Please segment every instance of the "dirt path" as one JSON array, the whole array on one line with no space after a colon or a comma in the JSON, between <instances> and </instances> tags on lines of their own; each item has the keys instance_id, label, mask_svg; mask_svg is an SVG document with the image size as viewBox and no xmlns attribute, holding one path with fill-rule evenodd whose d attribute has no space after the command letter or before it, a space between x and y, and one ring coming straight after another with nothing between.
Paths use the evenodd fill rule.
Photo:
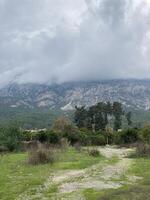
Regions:
<instances>
[{"instance_id":1,"label":"dirt path","mask_svg":"<svg viewBox=\"0 0 150 200\"><path fill-rule=\"evenodd\" d=\"M41 186L37 188L36 193L36 195L31 196L25 195L25 194L20 196L17 200L31 200L35 199L46 200L52 199L53 200L60 200L64 199L73 200L84 200L84 197L82 195L82 191L85 189L95 189L99 190L108 189L115 189L120 187L127 183L127 181L119 181L121 177L121 176L125 176L125 174L128 169L132 163L132 160L124 157L131 151L133 151L131 149L119 148L119 149L111 147L103 147L105 148L98 147L99 150L105 157L110 158L114 156L118 156L119 160L116 164L112 165L106 165L104 166L102 162L99 163L83 170L67 170L59 171L56 176L56 174L55 174L48 178L46 182ZM58 186L58 191L52 196L54 197L46 197L44 196L44 192L45 192L54 185Z\"/></svg>"}]
</instances>

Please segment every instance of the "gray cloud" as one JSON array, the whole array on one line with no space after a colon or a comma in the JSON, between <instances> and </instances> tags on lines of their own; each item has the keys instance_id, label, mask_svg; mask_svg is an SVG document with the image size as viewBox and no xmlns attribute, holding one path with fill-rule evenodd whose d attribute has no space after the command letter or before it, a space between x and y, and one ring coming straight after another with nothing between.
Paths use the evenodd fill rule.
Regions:
<instances>
[{"instance_id":1,"label":"gray cloud","mask_svg":"<svg viewBox=\"0 0 150 200\"><path fill-rule=\"evenodd\" d=\"M150 4L148 0L57 0L0 0L0 85L4 85L11 81L16 81L20 83L33 82L42 83L46 82L50 83L55 82L59 83L68 81L109 79L118 78L150 78L150 23Z\"/></svg>"}]
</instances>

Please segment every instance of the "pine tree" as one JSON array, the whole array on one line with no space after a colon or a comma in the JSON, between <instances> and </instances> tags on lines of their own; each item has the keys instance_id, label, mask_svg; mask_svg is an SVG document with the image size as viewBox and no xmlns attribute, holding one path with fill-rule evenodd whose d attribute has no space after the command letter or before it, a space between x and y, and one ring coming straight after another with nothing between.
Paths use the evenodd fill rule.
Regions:
<instances>
[{"instance_id":1,"label":"pine tree","mask_svg":"<svg viewBox=\"0 0 150 200\"><path fill-rule=\"evenodd\" d=\"M132 124L132 118L131 120L132 116L132 114L133 113L129 112L126 114L126 117L128 125L129 126L133 125Z\"/></svg>"},{"instance_id":2,"label":"pine tree","mask_svg":"<svg viewBox=\"0 0 150 200\"><path fill-rule=\"evenodd\" d=\"M114 130L116 130L121 129L122 125L122 116L124 113L123 114L122 104L118 102L114 102L113 105L113 114L115 118L114 123Z\"/></svg>"},{"instance_id":3,"label":"pine tree","mask_svg":"<svg viewBox=\"0 0 150 200\"><path fill-rule=\"evenodd\" d=\"M76 109L75 113L74 120L77 126L80 128L86 127L87 112L84 106L80 107L77 107L76 105L75 109Z\"/></svg>"}]
</instances>

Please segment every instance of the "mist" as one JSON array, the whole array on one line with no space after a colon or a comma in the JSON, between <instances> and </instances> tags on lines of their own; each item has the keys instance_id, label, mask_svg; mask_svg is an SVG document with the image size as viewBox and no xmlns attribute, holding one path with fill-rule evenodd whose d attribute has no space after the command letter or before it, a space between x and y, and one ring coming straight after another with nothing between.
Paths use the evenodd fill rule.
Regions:
<instances>
[{"instance_id":1,"label":"mist","mask_svg":"<svg viewBox=\"0 0 150 200\"><path fill-rule=\"evenodd\" d=\"M110 79L123 79L132 78L141 79L150 78L150 4L148 0L58 0L0 0L0 87L12 82L23 83L62 83L70 81L88 81Z\"/></svg>"}]
</instances>

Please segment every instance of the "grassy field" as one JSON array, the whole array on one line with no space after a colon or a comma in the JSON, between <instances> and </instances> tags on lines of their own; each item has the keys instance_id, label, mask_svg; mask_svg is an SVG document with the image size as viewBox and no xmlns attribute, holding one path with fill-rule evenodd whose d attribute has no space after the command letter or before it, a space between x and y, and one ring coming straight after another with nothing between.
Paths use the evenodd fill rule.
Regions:
<instances>
[{"instance_id":1,"label":"grassy field","mask_svg":"<svg viewBox=\"0 0 150 200\"><path fill-rule=\"evenodd\" d=\"M34 188L39 185L43 184L47 177L51 175L51 173L56 172L58 171L56 170L78 169L83 169L99 162L105 162L105 161L104 157L100 156L101 157L93 157L89 156L86 152L79 152L75 151L72 147L68 151L61 153L60 158L55 164L51 165L47 164L43 165L33 166L27 164L27 154L25 153L16 153L4 155L2 157L0 154L0 199L3 200L12 200L16 199L19 195L20 194L29 189L30 189L31 192L33 187ZM52 190L56 189L54 187L50 189Z\"/></svg>"},{"instance_id":2,"label":"grassy field","mask_svg":"<svg viewBox=\"0 0 150 200\"><path fill-rule=\"evenodd\" d=\"M97 157L93 157L88 155L87 151L83 151L79 152L72 148L70 148L66 151L62 151L59 155L59 159L52 165L48 164L35 166L32 166L27 163L27 153L17 153L2 155L0 157L0 199L5 200L18 200L19 195L27 191L27 195L32 197L31 199L39 200L46 196L46 199L57 199L61 200L62 196L57 197L58 192L58 188L67 184L66 187L70 184L82 183L86 180L90 180L94 182L94 178L98 178L97 181L101 180L103 174L107 175L107 171L101 175L102 170L107 168L109 170L108 173L112 173L112 177L108 180L108 184L112 180L113 176L113 170L117 167L119 162L125 163L124 162L126 158L121 158L123 159L119 161L117 157L106 158L102 156ZM139 159L131 159L132 164L126 172L125 176L128 177L140 177L143 179L136 180L134 184L123 184L123 187L116 189L88 189L77 190L71 194L64 194L68 197L65 199L76 199L76 195L80 193L83 198L87 200L150 200L150 159L137 158ZM40 196L36 197L37 191L39 190L39 186L43 186L46 181L52 175L56 175L56 184L50 184L46 190L41 190L42 197ZM58 177L61 181L62 176L72 176L73 179L69 179L66 181L61 182L57 181ZM68 172L75 172L87 172L83 175L69 175ZM113 179L113 183L120 182L125 180L124 176L120 176L118 180ZM22 196L20 199L23 200ZM94 172L96 175L95 177ZM85 174L87 177L86 179Z\"/></svg>"}]
</instances>

